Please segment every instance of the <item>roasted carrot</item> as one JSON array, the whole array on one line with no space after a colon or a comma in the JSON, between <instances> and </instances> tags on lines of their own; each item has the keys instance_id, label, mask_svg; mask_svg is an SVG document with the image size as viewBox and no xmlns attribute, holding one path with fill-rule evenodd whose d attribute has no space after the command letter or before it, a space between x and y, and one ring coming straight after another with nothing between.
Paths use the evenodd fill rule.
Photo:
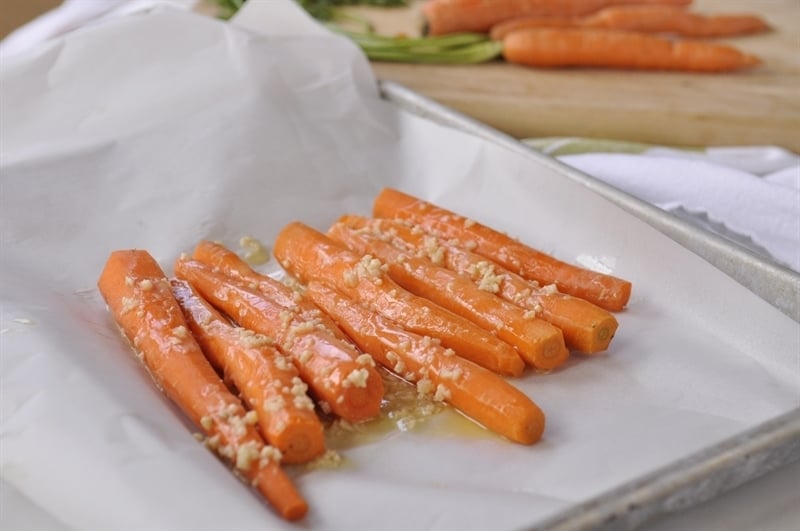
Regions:
<instances>
[{"instance_id":1,"label":"roasted carrot","mask_svg":"<svg viewBox=\"0 0 800 531\"><path fill-rule=\"evenodd\" d=\"M193 251L192 258L207 265L213 269L226 275L237 277L249 283L250 287L254 286L269 299L286 308L297 312L300 318L306 320L318 320L320 324L337 337L343 340L348 339L329 317L323 313L312 303L302 296L302 287L298 284L291 288L285 284L268 276L257 273L248 264L232 251L219 244L207 241L201 241Z\"/></svg>"},{"instance_id":2,"label":"roasted carrot","mask_svg":"<svg viewBox=\"0 0 800 531\"><path fill-rule=\"evenodd\" d=\"M503 40L505 36L512 32L527 29L565 27L632 31L650 33L667 33L688 37L701 38L735 36L763 32L769 30L769 25L760 17L753 15L720 15L706 16L690 12L679 7L664 5L632 5L608 7L586 17L556 17L528 16L508 20L493 27L490 34L493 40Z\"/></svg>"},{"instance_id":3,"label":"roasted carrot","mask_svg":"<svg viewBox=\"0 0 800 531\"><path fill-rule=\"evenodd\" d=\"M407 253L369 233L356 231L343 223L335 223L328 231L329 236L357 253L372 255L387 264L389 276L402 287L417 295L424 297L486 329L513 346L526 363L540 369L549 370L560 366L569 357L561 330L547 322L536 318L535 312L527 312L521 307L508 302L488 291L482 290L469 278L432 263L427 258Z\"/></svg>"},{"instance_id":4,"label":"roasted carrot","mask_svg":"<svg viewBox=\"0 0 800 531\"><path fill-rule=\"evenodd\" d=\"M445 238L460 240L462 246L492 260L527 279L536 281L543 285L555 284L558 290L587 300L609 311L621 311L628 302L631 291L631 283L615 277L587 270L568 264L519 242L508 236L464 217L394 189L386 188L375 199L373 210L376 217L397 218L417 224L422 230L440 235Z\"/></svg>"},{"instance_id":5,"label":"roasted carrot","mask_svg":"<svg viewBox=\"0 0 800 531\"><path fill-rule=\"evenodd\" d=\"M553 286L541 287L536 283L530 282L483 257L427 234L401 222L385 219L371 219L359 216L346 215L338 221L356 230L364 231L404 249L409 253L425 256L429 260L470 278L480 288L496 294L506 300L522 307L562 330L567 347L590 355L607 349L618 327L618 322L611 313L585 300L558 292Z\"/></svg>"},{"instance_id":6,"label":"roasted carrot","mask_svg":"<svg viewBox=\"0 0 800 531\"><path fill-rule=\"evenodd\" d=\"M275 303L245 281L217 273L200 262L188 259L181 259L176 262L175 271L178 277L188 281L206 300L230 316L241 326L275 339L278 350L292 359L302 379L320 402L320 407L352 422L361 422L378 414L383 396L383 382L369 355L360 353L353 345L336 337L321 325L317 317L306 318L297 312Z\"/></svg>"},{"instance_id":7,"label":"roasted carrot","mask_svg":"<svg viewBox=\"0 0 800 531\"><path fill-rule=\"evenodd\" d=\"M106 264L97 284L115 320L158 386L208 438L207 445L235 464L235 468L256 487L284 518L291 520L302 518L307 511L307 505L279 465L280 451L265 444L255 428L246 422L246 413L241 401L231 394L204 356L199 345L190 333L178 303L172 294L170 285L156 261L144 250L113 251Z\"/></svg>"},{"instance_id":8,"label":"roasted carrot","mask_svg":"<svg viewBox=\"0 0 800 531\"><path fill-rule=\"evenodd\" d=\"M357 303L324 283L313 281L308 286L309 296L340 324L362 349L372 352L379 363L408 381L416 383L419 392L450 404L463 413L489 429L517 443L532 444L541 438L545 423L544 414L533 401L513 386L495 374L445 349L430 338L406 331L398 324Z\"/></svg>"},{"instance_id":9,"label":"roasted carrot","mask_svg":"<svg viewBox=\"0 0 800 531\"><path fill-rule=\"evenodd\" d=\"M185 281L173 280L171 284L173 294L180 304L189 328L213 366L234 384L251 410L245 418L251 424L257 423L259 430L266 441L282 452L283 462L288 464L308 462L325 452L324 428L314 411L314 404L306 393L307 385L302 382L294 365L274 348L272 339L243 328L235 327L196 293Z\"/></svg>"},{"instance_id":10,"label":"roasted carrot","mask_svg":"<svg viewBox=\"0 0 800 531\"><path fill-rule=\"evenodd\" d=\"M317 231L299 222L292 222L282 230L275 241L273 252L285 269L305 283L314 280L325 281L342 292L413 332L438 338L446 347L452 348L460 355L498 373L514 376L521 374L525 364L513 347L464 318L459 316L424 298L413 295L398 285L385 273L387 268L376 258L356 254Z\"/></svg>"},{"instance_id":11,"label":"roasted carrot","mask_svg":"<svg viewBox=\"0 0 800 531\"><path fill-rule=\"evenodd\" d=\"M731 46L697 41L674 41L654 35L633 32L567 28L547 28L516 31L508 34L503 41L505 59L511 63L536 67L561 67L574 66L650 70L666 70L696 72L726 72L756 67L762 62L757 57L746 54Z\"/></svg>"},{"instance_id":12,"label":"roasted carrot","mask_svg":"<svg viewBox=\"0 0 800 531\"><path fill-rule=\"evenodd\" d=\"M436 35L458 32L487 32L496 24L525 15L573 17L586 15L608 6L638 4L653 4L683 6L690 4L692 0L432 0L423 5L422 10L425 16L429 34Z\"/></svg>"}]
</instances>

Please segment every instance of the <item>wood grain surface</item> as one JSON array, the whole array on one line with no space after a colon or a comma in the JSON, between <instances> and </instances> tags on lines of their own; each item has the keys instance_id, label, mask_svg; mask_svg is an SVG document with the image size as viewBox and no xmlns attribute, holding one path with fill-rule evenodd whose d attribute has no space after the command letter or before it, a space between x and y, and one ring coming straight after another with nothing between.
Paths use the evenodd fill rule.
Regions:
<instances>
[{"instance_id":1,"label":"wood grain surface","mask_svg":"<svg viewBox=\"0 0 800 531\"><path fill-rule=\"evenodd\" d=\"M374 63L374 69L379 78L398 82L431 98L517 137L548 136L584 136L678 145L733 145L776 144L800 152L800 0L695 0L692 9L697 12L718 13L748 12L762 15L775 29L772 33L724 40L764 59L765 64L753 71L730 74L696 74L619 71L596 69L531 69L497 62L465 66L444 66ZM418 35L422 20L418 1L408 8L390 10L355 8L374 22L379 33Z\"/></svg>"}]
</instances>

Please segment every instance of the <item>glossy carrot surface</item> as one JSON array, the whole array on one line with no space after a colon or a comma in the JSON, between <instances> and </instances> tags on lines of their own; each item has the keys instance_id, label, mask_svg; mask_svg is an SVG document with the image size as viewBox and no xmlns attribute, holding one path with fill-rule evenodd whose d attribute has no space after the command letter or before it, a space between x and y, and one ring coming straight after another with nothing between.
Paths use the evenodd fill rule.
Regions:
<instances>
[{"instance_id":1,"label":"glossy carrot surface","mask_svg":"<svg viewBox=\"0 0 800 531\"><path fill-rule=\"evenodd\" d=\"M401 286L415 294L424 297L488 330L514 347L525 362L539 369L549 370L558 367L569 357L561 331L549 323L536 318L534 314L528 313L521 307L508 302L489 291L480 289L470 278L434 264L425 257L406 253L372 234L355 230L342 223L336 223L330 228L328 235L360 254L370 254L387 263L389 275Z\"/></svg>"},{"instance_id":2,"label":"glossy carrot surface","mask_svg":"<svg viewBox=\"0 0 800 531\"><path fill-rule=\"evenodd\" d=\"M109 258L98 281L98 287L108 305L110 312L157 385L208 438L207 445L234 464L236 470L252 483L284 518L291 520L302 518L307 513L307 504L279 465L280 451L264 444L255 427L245 422L246 412L240 400L232 395L206 359L199 345L191 334L178 303L172 294L171 287L159 265L147 252L139 250L114 251Z\"/></svg>"},{"instance_id":3,"label":"glossy carrot surface","mask_svg":"<svg viewBox=\"0 0 800 531\"><path fill-rule=\"evenodd\" d=\"M251 410L246 417L248 424L256 424L267 442L282 452L283 462L288 464L308 462L322 454L325 450L323 427L314 410L314 404L306 393L307 385L303 383L293 363L274 348L272 339L243 328L234 326L191 288L185 281L173 280L171 284L173 293L182 308L190 330L202 348L212 365L223 372L224 376L234 384Z\"/></svg>"},{"instance_id":4,"label":"glossy carrot surface","mask_svg":"<svg viewBox=\"0 0 800 531\"><path fill-rule=\"evenodd\" d=\"M449 311L425 298L414 295L396 284L386 273L389 268L373 257L355 253L308 226L296 221L286 226L277 237L274 247L275 255L284 268L305 283L314 280L326 282L358 301L413 332L438 338L446 347L453 348L459 355L501 374L515 376L521 374L525 363L511 346L468 320Z\"/></svg>"},{"instance_id":5,"label":"glossy carrot surface","mask_svg":"<svg viewBox=\"0 0 800 531\"><path fill-rule=\"evenodd\" d=\"M569 264L532 248L512 238L493 229L437 206L394 189L386 188L375 199L373 210L375 217L395 218L416 224L424 231L449 239L457 240L460 246L486 257L529 280L537 281L542 285L554 284L560 291L589 301L609 311L620 311L625 307L631 295L631 283L616 277L588 270Z\"/></svg>"},{"instance_id":6,"label":"glossy carrot surface","mask_svg":"<svg viewBox=\"0 0 800 531\"><path fill-rule=\"evenodd\" d=\"M367 232L404 250L408 253L423 256L430 260L471 279L477 286L521 307L561 329L567 346L586 354L593 354L607 350L619 325L613 314L585 300L559 292L552 286L542 287L519 276L488 259L418 230L402 222L384 218L372 219L360 216L347 215L340 218L340 222L354 229Z\"/></svg>"},{"instance_id":7,"label":"glossy carrot surface","mask_svg":"<svg viewBox=\"0 0 800 531\"><path fill-rule=\"evenodd\" d=\"M447 402L466 415L491 430L517 443L532 444L541 438L545 425L545 416L537 405L523 393L495 374L445 349L429 337L408 332L394 322L359 304L322 282L312 281L307 288L311 298L340 324L362 349L369 350L383 366L416 385L419 392L436 400Z\"/></svg>"},{"instance_id":8,"label":"glossy carrot surface","mask_svg":"<svg viewBox=\"0 0 800 531\"><path fill-rule=\"evenodd\" d=\"M185 259L176 261L175 270L177 275L188 282L207 300L230 316L243 327L275 339L277 348L292 359L303 381L308 384L313 395L320 401L321 407L351 422L360 422L378 415L383 395L383 383L380 376L371 364L371 358L358 351L353 345L334 336L314 317L307 319L301 313L287 309L264 296L257 288L242 280L216 273L202 263L192 260Z\"/></svg>"}]
</instances>

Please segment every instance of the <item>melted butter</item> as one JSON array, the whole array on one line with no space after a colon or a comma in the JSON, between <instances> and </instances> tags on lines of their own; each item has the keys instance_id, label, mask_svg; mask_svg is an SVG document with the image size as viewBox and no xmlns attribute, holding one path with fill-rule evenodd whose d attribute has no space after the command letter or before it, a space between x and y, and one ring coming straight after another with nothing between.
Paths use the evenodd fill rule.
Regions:
<instances>
[{"instance_id":1,"label":"melted butter","mask_svg":"<svg viewBox=\"0 0 800 531\"><path fill-rule=\"evenodd\" d=\"M250 236L244 236L239 241L239 245L243 248L242 257L249 265L254 266L262 265L269 261L270 257L268 249L258 240Z\"/></svg>"},{"instance_id":2,"label":"melted butter","mask_svg":"<svg viewBox=\"0 0 800 531\"><path fill-rule=\"evenodd\" d=\"M385 393L379 416L372 420L357 424L330 417L322 420L326 426L326 444L328 448L338 451L374 443L391 437L401 432L411 431L428 435L476 439L496 437L490 431L446 405L420 396L415 386L395 376L384 369L379 369L384 383Z\"/></svg>"}]
</instances>

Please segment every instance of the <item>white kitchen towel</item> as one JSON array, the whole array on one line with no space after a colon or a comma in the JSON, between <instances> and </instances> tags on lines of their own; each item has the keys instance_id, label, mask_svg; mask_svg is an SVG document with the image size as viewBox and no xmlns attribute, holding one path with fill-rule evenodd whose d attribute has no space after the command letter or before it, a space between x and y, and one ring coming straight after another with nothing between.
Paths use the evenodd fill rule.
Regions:
<instances>
[{"instance_id":1,"label":"white kitchen towel","mask_svg":"<svg viewBox=\"0 0 800 531\"><path fill-rule=\"evenodd\" d=\"M716 148L707 152L682 152L678 150L655 149L639 154L615 153L590 153L557 157L563 162L629 193L760 253L764 254L800 273L800 158L779 148L769 147L748 148ZM738 163L749 171L734 168Z\"/></svg>"}]
</instances>

